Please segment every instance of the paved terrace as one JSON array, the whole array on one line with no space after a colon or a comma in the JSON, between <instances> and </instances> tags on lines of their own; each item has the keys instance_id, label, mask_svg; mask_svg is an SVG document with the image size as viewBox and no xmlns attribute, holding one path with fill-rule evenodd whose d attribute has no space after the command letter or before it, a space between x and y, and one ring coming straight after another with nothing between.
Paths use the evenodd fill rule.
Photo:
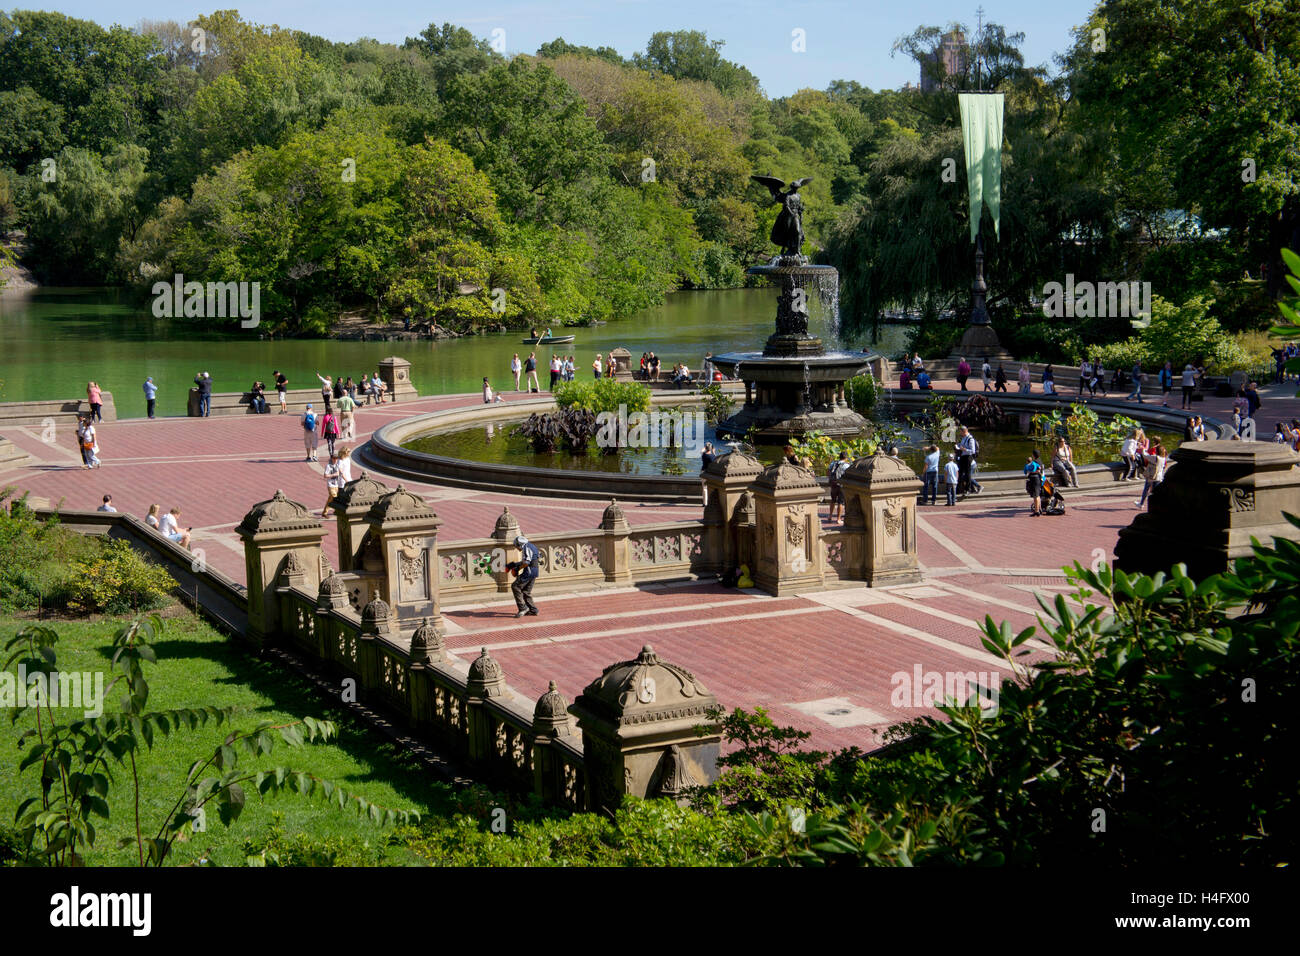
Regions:
<instances>
[{"instance_id":1,"label":"paved terrace","mask_svg":"<svg viewBox=\"0 0 1300 956\"><path fill-rule=\"evenodd\" d=\"M919 556L926 578L920 585L881 589L843 588L785 598L725 589L711 582L689 582L566 595L538 593L542 616L515 622L510 601L446 609L449 650L467 659L486 645L501 662L512 688L535 700L553 678L570 700L609 663L630 658L648 641L665 658L694 670L726 706L766 707L778 722L809 730L817 747L876 746L885 727L925 711L897 706L892 677L901 673L994 671L998 663L979 644L985 614L1019 628L1035 623L1036 598L1069 591L1061 566L1111 556L1118 530L1132 520L1136 490L1131 483L1111 490L1070 493L1065 516L1031 518L1022 499L969 499L953 507L925 507L918 512ZM0 476L0 481L76 509L94 509L108 492L120 510L143 516L151 503L179 507L208 563L239 582L244 580L243 550L233 530L251 505L279 489L318 510L326 498L321 464L306 463L297 416L272 414L200 419L123 420L98 427L103 468L83 471L71 430L45 445L36 429L6 429L6 435L33 457L27 466ZM504 504L517 516L526 534L597 526L606 502L516 496L414 484L443 518L443 541L487 536ZM480 402L477 393L360 408L356 445L381 425L404 416ZM1273 420L1300 415L1293 385L1264 388L1259 430L1271 434ZM699 517L698 505L628 505L625 512L634 526ZM1210 398L1197 404L1200 413L1230 418L1230 400ZM324 548L334 562L338 544L331 519Z\"/></svg>"}]
</instances>

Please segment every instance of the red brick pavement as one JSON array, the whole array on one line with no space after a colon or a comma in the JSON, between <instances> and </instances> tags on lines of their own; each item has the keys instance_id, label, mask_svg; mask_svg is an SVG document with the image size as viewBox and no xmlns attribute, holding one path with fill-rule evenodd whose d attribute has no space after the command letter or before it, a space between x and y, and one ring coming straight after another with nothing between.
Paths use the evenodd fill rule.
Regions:
<instances>
[{"instance_id":1,"label":"red brick pavement","mask_svg":"<svg viewBox=\"0 0 1300 956\"><path fill-rule=\"evenodd\" d=\"M877 746L883 728L934 708L903 706L894 689L917 668L942 674L998 670L971 624L991 614L1020 628L1035 621L1034 588L1053 596L1065 583L1060 567L1111 555L1117 532L1136 513L1129 495L1090 493L1071 498L1066 516L1030 518L1026 502L970 498L953 507L920 508L918 551L925 573L924 585L883 589L843 588L779 599L705 583L621 589L585 595L538 595L542 616L515 622L509 594L480 606L446 609L449 649L466 660L489 644L516 692L534 700L553 678L571 701L606 665L634 657L644 642L652 643L663 658L692 669L726 707L766 707L778 722L810 731L817 747ZM109 492L120 510L143 515L150 503L180 507L210 565L242 582L242 548L233 530L250 505L278 489L318 510L326 498L321 463L306 463L297 416L270 416L128 420L99 426L102 469L83 472L70 434L45 445L38 429L7 429L5 434L36 459L2 481L73 508L92 509ZM487 536L504 504L517 515L526 533L597 526L606 500L543 499L416 484L444 520L441 536L448 540ZM460 394L359 410L357 444L379 425L403 416L477 402L478 396ZM699 517L694 505L630 506L625 509L633 526ZM337 555L333 521L329 521L326 554ZM1269 396L1264 407L1282 407L1285 400Z\"/></svg>"}]
</instances>

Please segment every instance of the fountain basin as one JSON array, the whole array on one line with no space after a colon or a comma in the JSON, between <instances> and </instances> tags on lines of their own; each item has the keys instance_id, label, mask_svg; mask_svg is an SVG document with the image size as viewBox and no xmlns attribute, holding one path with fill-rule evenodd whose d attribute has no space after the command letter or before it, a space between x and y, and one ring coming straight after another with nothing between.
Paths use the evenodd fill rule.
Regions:
<instances>
[{"instance_id":1,"label":"fountain basin","mask_svg":"<svg viewBox=\"0 0 1300 956\"><path fill-rule=\"evenodd\" d=\"M844 394L844 381L868 370L873 357L871 353L840 351L822 352L803 355L779 356L754 351L726 353L712 357L713 364L725 374L743 380L746 386L745 403L736 413L718 425L719 434L743 436L753 432L759 442L781 442L816 431L835 437L858 436L870 433L870 422L849 407Z\"/></svg>"}]
</instances>

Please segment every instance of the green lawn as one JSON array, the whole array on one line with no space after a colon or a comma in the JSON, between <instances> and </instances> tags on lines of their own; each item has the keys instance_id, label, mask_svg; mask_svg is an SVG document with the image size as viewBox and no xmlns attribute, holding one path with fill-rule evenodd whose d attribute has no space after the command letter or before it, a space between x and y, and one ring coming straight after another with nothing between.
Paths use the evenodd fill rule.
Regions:
<instances>
[{"instance_id":1,"label":"green lawn","mask_svg":"<svg viewBox=\"0 0 1300 956\"><path fill-rule=\"evenodd\" d=\"M181 794L185 773L194 760L208 756L232 727L248 729L260 722L310 716L336 721L340 735L329 743L293 748L278 743L273 753L255 759L241 754L240 768L290 766L332 781L384 808L415 810L423 816L451 812L455 797L452 791L398 753L398 749L339 710L331 711L312 688L277 665L260 661L191 614L174 609L156 646L158 664L144 666L150 689L149 710L202 706L239 707L242 712L231 725L211 725L158 738L140 760L142 826L148 837ZM337 850L336 862L420 862L407 848L386 846L391 830L317 798L286 794L262 799L249 787L249 801L243 815L229 829L220 822L213 807L207 815L207 832L174 846L172 864L185 865L205 856L218 865L243 865L246 840L260 845L275 829L279 846L301 839ZM107 685L113 635L122 620L62 621L53 625L60 638L56 648L60 670L103 671ZM134 836L133 795L129 766L115 769L115 782L109 794L110 820L94 820L99 832L86 861L92 865L137 865L136 848L118 849L119 838ZM6 718L0 724L0 825L11 828L18 803L40 791L37 766L17 774L23 752L14 745L22 731L35 725L34 715L26 712L14 725ZM0 632L6 641L28 622L0 615ZM105 713L118 709L118 694L110 693L105 702ZM80 711L60 710L62 720L78 719Z\"/></svg>"}]
</instances>

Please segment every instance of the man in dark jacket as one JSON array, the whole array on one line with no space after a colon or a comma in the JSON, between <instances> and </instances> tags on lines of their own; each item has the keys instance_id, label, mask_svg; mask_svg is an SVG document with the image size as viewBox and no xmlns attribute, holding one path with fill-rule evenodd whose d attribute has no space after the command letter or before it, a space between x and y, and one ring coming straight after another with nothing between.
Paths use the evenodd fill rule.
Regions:
<instances>
[{"instance_id":1,"label":"man in dark jacket","mask_svg":"<svg viewBox=\"0 0 1300 956\"><path fill-rule=\"evenodd\" d=\"M516 601L517 609L516 618L527 615L536 616L539 612L531 597L531 590L539 572L540 553L537 547L527 540L526 536L520 535L513 540L520 553L520 560L507 564L507 570L515 572L516 576L512 586L512 592Z\"/></svg>"},{"instance_id":2,"label":"man in dark jacket","mask_svg":"<svg viewBox=\"0 0 1300 956\"><path fill-rule=\"evenodd\" d=\"M210 413L210 408L212 388L212 382L209 372L203 372L195 377L195 382L199 389L200 407L200 415L203 417L209 417Z\"/></svg>"}]
</instances>

